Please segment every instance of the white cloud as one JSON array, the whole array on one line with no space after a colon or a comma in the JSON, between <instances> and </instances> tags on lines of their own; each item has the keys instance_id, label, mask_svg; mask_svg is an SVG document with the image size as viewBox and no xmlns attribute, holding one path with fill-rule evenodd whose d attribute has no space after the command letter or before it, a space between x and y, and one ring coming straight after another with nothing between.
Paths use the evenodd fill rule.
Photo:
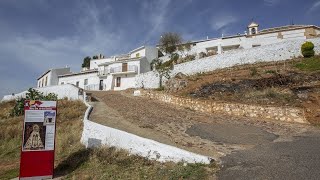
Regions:
<instances>
[{"instance_id":1,"label":"white cloud","mask_svg":"<svg viewBox=\"0 0 320 180\"><path fill-rule=\"evenodd\" d=\"M316 2L312 4L313 5L309 8L308 12L310 13L316 10L320 7L320 1L316 1Z\"/></svg>"},{"instance_id":2,"label":"white cloud","mask_svg":"<svg viewBox=\"0 0 320 180\"><path fill-rule=\"evenodd\" d=\"M24 74L24 66L28 66L28 72L32 72L35 74L41 73L50 68L57 67L63 67L67 65L75 71L80 70L82 59L86 56L91 56L100 53L108 56L121 52L126 52L131 45L132 42L128 42L124 33L121 29L116 31L114 29L108 28L115 26L110 18L106 18L106 11L108 16L112 16L112 10L109 6L96 8L95 4L84 1L82 3L78 3L77 12L81 12L79 16L75 18L74 25L77 30L68 36L61 36L53 38L38 34L29 34L31 33L18 34L13 30L8 27L4 29L0 29L0 50L1 58L10 59L11 63L17 66L15 70L16 72L15 77L3 79L7 76L4 71L0 71L2 85L0 88L0 95L7 93L16 92L33 84L37 77L31 77L26 78ZM104 23L100 22L103 17ZM20 83L22 78L24 83Z\"/></svg>"},{"instance_id":3,"label":"white cloud","mask_svg":"<svg viewBox=\"0 0 320 180\"><path fill-rule=\"evenodd\" d=\"M162 32L165 28L166 18L167 20L169 6L171 2L171 0L162 0L160 1L157 0L153 1L145 1L142 3L141 14L141 15L146 22L150 25L150 29L147 35L145 35L145 41L149 41L151 37Z\"/></svg>"},{"instance_id":4,"label":"white cloud","mask_svg":"<svg viewBox=\"0 0 320 180\"><path fill-rule=\"evenodd\" d=\"M279 3L281 1L279 0L264 0L264 4L268 6L273 6Z\"/></svg>"},{"instance_id":5,"label":"white cloud","mask_svg":"<svg viewBox=\"0 0 320 180\"><path fill-rule=\"evenodd\" d=\"M237 21L237 18L235 16L228 14L219 14L215 16L212 19L210 24L213 30L220 30L224 29L229 25Z\"/></svg>"}]
</instances>

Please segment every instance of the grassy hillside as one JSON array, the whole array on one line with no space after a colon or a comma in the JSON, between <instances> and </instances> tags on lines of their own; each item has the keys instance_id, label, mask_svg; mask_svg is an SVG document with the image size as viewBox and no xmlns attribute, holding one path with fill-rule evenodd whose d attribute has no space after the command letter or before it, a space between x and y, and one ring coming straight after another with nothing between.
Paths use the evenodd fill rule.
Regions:
<instances>
[{"instance_id":1,"label":"grassy hillside","mask_svg":"<svg viewBox=\"0 0 320 180\"><path fill-rule=\"evenodd\" d=\"M58 105L57 130L56 145L55 175L64 179L181 179L208 179L217 169L214 164L210 165L174 163L160 163L155 161L151 161L141 157L130 155L125 151L116 149L112 147L104 147L93 149L86 149L80 142L82 130L82 117L86 108L81 101L75 101L59 100ZM7 102L5 103L0 103L0 130L0 179L8 179L16 177L19 175L20 147L21 143L23 117L9 117L10 111L15 102Z\"/></svg>"},{"instance_id":2,"label":"grassy hillside","mask_svg":"<svg viewBox=\"0 0 320 180\"><path fill-rule=\"evenodd\" d=\"M320 124L320 56L316 56L311 58L298 58L280 62L276 62L260 63L248 65L234 66L236 67L222 69L206 73L198 74L187 77L187 87L173 94L216 101L220 101L250 104L278 106L300 107L305 109L306 117L311 123Z\"/></svg>"}]
</instances>

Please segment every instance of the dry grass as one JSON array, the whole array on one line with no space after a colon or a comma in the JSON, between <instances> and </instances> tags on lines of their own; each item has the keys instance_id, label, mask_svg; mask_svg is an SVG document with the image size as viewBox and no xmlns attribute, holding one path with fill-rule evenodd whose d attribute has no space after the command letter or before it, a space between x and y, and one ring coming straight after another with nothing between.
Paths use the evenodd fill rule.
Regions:
<instances>
[{"instance_id":1,"label":"dry grass","mask_svg":"<svg viewBox=\"0 0 320 180\"><path fill-rule=\"evenodd\" d=\"M10 117L10 114L11 110L15 103L15 101L10 101L8 102L1 102L0 105L0 120L2 119L6 119Z\"/></svg>"},{"instance_id":2,"label":"dry grass","mask_svg":"<svg viewBox=\"0 0 320 180\"><path fill-rule=\"evenodd\" d=\"M104 147L92 149L86 149L80 142L81 135L83 127L82 120L84 112L86 109L85 105L80 101L58 100L58 107L55 165L55 176L65 179L207 179L218 169L215 164L209 165L197 164L167 163L163 163L152 161L142 157L128 154L128 152L111 147ZM19 169L20 146L21 142L23 117L8 118L0 120L0 159L0 179L10 179L18 176ZM4 104L0 104L1 108L13 106L12 102Z\"/></svg>"}]
</instances>

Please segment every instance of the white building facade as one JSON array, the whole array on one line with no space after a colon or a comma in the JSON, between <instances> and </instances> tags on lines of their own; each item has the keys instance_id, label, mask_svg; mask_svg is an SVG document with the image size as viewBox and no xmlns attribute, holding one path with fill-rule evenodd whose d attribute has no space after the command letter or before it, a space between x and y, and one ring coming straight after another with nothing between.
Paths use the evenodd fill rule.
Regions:
<instances>
[{"instance_id":1,"label":"white building facade","mask_svg":"<svg viewBox=\"0 0 320 180\"><path fill-rule=\"evenodd\" d=\"M92 59L90 62L90 67L88 70L84 70L78 73L66 73L57 77L58 81L57 84L61 85L68 84L72 84L80 88L87 90L123 90L135 87L135 76L141 73L144 73L150 71L150 64L152 60L158 57L158 49L155 47L143 46L131 51L127 54L106 58Z\"/></svg>"},{"instance_id":2,"label":"white building facade","mask_svg":"<svg viewBox=\"0 0 320 180\"><path fill-rule=\"evenodd\" d=\"M155 47L146 46L142 46L133 50L126 54L116 56L106 57L102 56L101 54L90 61L90 67L78 73L71 73L69 68L53 69L49 70L39 77L37 83L37 87L42 87L54 85L72 84L80 88L87 90L123 90L136 87L136 76L150 71L150 65L152 60L159 57L159 49ZM292 25L259 30L259 24L252 22L247 28L246 34L240 34L232 36L190 42L192 48L187 52L177 52L182 57L192 53L197 56L201 53L206 53L221 54L230 52L235 50L248 49L273 44L290 40L305 40L313 38L320 37L320 29L318 26L310 25ZM171 58L167 55L159 59L165 60L165 61Z\"/></svg>"},{"instance_id":3,"label":"white building facade","mask_svg":"<svg viewBox=\"0 0 320 180\"><path fill-rule=\"evenodd\" d=\"M98 71L93 69L94 70L81 71L83 72L76 73L72 73L59 76L59 85L70 84L72 84L80 88L84 89L87 87L93 89L99 87L93 87L95 86L99 83L99 79L97 75ZM90 90L89 88L88 90Z\"/></svg>"},{"instance_id":4,"label":"white building facade","mask_svg":"<svg viewBox=\"0 0 320 180\"><path fill-rule=\"evenodd\" d=\"M124 90L130 88L135 88L135 76L141 73L144 73L150 71L150 64L152 60L158 57L158 49L154 47L147 47L143 46L131 51L127 55L115 58L114 61L105 62L98 65L98 75L100 79L99 83L100 91L103 84L107 88L104 90Z\"/></svg>"},{"instance_id":5,"label":"white building facade","mask_svg":"<svg viewBox=\"0 0 320 180\"><path fill-rule=\"evenodd\" d=\"M38 76L37 82L37 86L38 88L43 87L58 85L59 79L58 75L62 75L71 73L70 70L70 68L58 68L54 69L50 69L44 73L39 77Z\"/></svg>"},{"instance_id":6,"label":"white building facade","mask_svg":"<svg viewBox=\"0 0 320 180\"><path fill-rule=\"evenodd\" d=\"M187 54L198 54L202 52L206 53L214 51L217 54L221 54L227 52L231 50L242 49L247 49L276 43L288 40L305 40L315 38L320 36L320 29L318 26L310 25L291 25L260 30L260 32L258 28L259 24L253 22L247 26L247 30L245 34L241 34L230 36L218 38L204 40L191 42L191 49ZM187 53L182 53L176 52L181 55L186 54Z\"/></svg>"}]
</instances>

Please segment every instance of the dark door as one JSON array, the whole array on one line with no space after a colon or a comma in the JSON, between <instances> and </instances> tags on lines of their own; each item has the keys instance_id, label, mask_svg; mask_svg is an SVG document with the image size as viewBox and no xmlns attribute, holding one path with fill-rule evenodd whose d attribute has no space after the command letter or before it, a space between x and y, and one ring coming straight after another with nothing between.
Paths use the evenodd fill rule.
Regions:
<instances>
[{"instance_id":1,"label":"dark door","mask_svg":"<svg viewBox=\"0 0 320 180\"><path fill-rule=\"evenodd\" d=\"M121 77L117 77L116 80L116 87L120 87L121 85Z\"/></svg>"},{"instance_id":2,"label":"dark door","mask_svg":"<svg viewBox=\"0 0 320 180\"><path fill-rule=\"evenodd\" d=\"M103 90L103 80L100 80L99 86L99 90Z\"/></svg>"},{"instance_id":3,"label":"dark door","mask_svg":"<svg viewBox=\"0 0 320 180\"><path fill-rule=\"evenodd\" d=\"M122 63L122 72L127 72L128 68L128 64L126 63Z\"/></svg>"}]
</instances>

